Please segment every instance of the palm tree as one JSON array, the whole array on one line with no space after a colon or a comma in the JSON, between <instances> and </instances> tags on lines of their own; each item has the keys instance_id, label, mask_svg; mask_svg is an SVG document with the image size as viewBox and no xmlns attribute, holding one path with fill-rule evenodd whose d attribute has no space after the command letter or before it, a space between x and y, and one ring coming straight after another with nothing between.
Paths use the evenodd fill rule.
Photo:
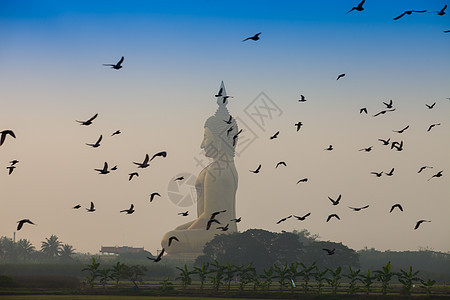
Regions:
<instances>
[{"instance_id":1,"label":"palm tree","mask_svg":"<svg viewBox=\"0 0 450 300\"><path fill-rule=\"evenodd\" d=\"M15 249L15 245L14 241L10 238L6 237L0 237L0 258L3 259L13 259L14 261L16 252Z\"/></svg>"},{"instance_id":2,"label":"palm tree","mask_svg":"<svg viewBox=\"0 0 450 300\"><path fill-rule=\"evenodd\" d=\"M35 252L35 248L32 244L28 239L20 239L16 244L17 250L20 256L21 255L25 261L26 260L27 260L32 253Z\"/></svg>"},{"instance_id":3,"label":"palm tree","mask_svg":"<svg viewBox=\"0 0 450 300\"><path fill-rule=\"evenodd\" d=\"M61 248L59 254L61 258L66 259L72 259L71 255L75 254L75 251L76 249L72 247L74 246L67 244L63 244Z\"/></svg>"},{"instance_id":4,"label":"palm tree","mask_svg":"<svg viewBox=\"0 0 450 300\"><path fill-rule=\"evenodd\" d=\"M59 255L61 248L62 244L63 243L59 241L57 236L55 235L51 235L50 238L46 238L46 241L43 241L41 247L41 251L49 257L52 258Z\"/></svg>"}]
</instances>

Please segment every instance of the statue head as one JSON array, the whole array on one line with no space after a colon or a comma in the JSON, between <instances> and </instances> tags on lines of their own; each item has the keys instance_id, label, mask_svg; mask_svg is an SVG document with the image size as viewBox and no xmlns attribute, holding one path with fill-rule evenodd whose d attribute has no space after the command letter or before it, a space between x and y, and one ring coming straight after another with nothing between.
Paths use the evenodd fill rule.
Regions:
<instances>
[{"instance_id":1,"label":"statue head","mask_svg":"<svg viewBox=\"0 0 450 300\"><path fill-rule=\"evenodd\" d=\"M228 104L228 100L226 97L226 92L222 81L221 89L222 87L222 96L219 96L217 100L218 108L214 115L208 118L205 123L204 139L200 147L205 150L205 156L213 158L219 158L225 155L229 158L234 157L235 151L235 147L237 143L233 141L233 137L238 133L238 129L237 124L234 118L232 118L230 123L230 115L226 106Z\"/></svg>"}]
</instances>

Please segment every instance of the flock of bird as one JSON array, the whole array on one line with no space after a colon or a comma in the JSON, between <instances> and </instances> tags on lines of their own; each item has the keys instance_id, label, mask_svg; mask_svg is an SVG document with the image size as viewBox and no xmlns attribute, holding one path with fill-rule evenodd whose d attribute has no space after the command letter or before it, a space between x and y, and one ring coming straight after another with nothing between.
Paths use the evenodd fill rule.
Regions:
<instances>
[{"instance_id":1,"label":"flock of bird","mask_svg":"<svg viewBox=\"0 0 450 300\"><path fill-rule=\"evenodd\" d=\"M147 154L142 162L133 162L139 170L149 167L151 161L157 157L165 158L167 155L167 151L162 151L155 154L151 157ZM213 213L207 223L205 230L210 230L212 224L215 223L221 226L215 228L227 232L229 223L223 226L215 216L226 211L219 211ZM390 142L390 138L386 139L377 139L385 146L391 145L389 149L394 149L401 152L404 148L403 140ZM386 108L374 114L371 117L375 117L396 111L393 105L393 99L388 102L383 102ZM4 144L8 136L12 138L16 138L15 133L10 129L0 131L0 147ZM113 171L117 170L117 165L110 168L106 161L102 168L93 169L101 175L105 175ZM302 216L290 215L277 221L276 224L284 222L293 217L300 221L304 221L311 215L311 211ZM428 10L406 10L392 20L399 20L405 16L415 13L426 13ZM108 66L115 70L120 70L125 59L123 55L118 62L114 64L103 64L103 66ZM98 116L97 113L85 121L76 120L81 126L90 126ZM379 171L375 171L369 172L377 177L381 177L382 175L391 176L394 174L394 167L389 172ZM19 162L18 160L12 160L6 168L8 171L8 175L11 175ZM17 230L21 230L24 224L37 225L29 219L22 219L18 221ZM363 0L356 6L351 8L347 13L355 11L363 12L365 0ZM95 148L100 147L103 139L103 135L102 135L93 143L86 143L86 145ZM260 39L261 32L241 40L244 42L249 40L256 41ZM328 197L334 207L339 205L342 198L341 194L335 199ZM147 258L158 263L162 258L165 248L155 257L149 257ZM403 213L403 208L401 204L397 203L391 206L389 213L392 213L396 208ZM120 210L120 213L131 214L135 213L134 204L131 205L129 209ZM350 209L357 212L369 208L369 204L361 207L353 207L349 206ZM421 219L416 222L414 230L418 229L421 224L425 222L432 222L429 220ZM328 222L333 218L340 220L340 217L334 213L327 216L326 222ZM140 174L135 171L128 174L129 182ZM94 204L91 200L90 207L86 208L86 211L91 213L96 211ZM221 88L215 97L222 97L224 103L230 96L223 96ZM429 180L443 176L443 169L429 178ZM440 16L445 15L446 5L435 13ZM175 235L169 238L168 246L170 247L173 241L180 241ZM392 130L393 132L401 134L409 128L409 124L400 130ZM153 192L150 196L150 203L154 200L156 196L161 197L158 192ZM359 149L359 151L370 152L374 146L370 146ZM299 132L303 125L302 121L295 124L296 131ZM237 137L242 132L242 128L238 133L233 136L233 146L236 145ZM249 170L255 174L260 173L262 166L260 163L256 170ZM324 249L329 256L335 254L335 249ZM428 128L427 132L431 131L435 126L442 125L440 123L433 123ZM278 131L268 138L273 140L278 138L280 131ZM286 162L281 161L277 163L275 168L282 166L287 167ZM431 169L431 166L422 166L417 173L422 173L425 169ZM431 110L435 107L436 102L429 104L425 104L427 108ZM299 103L308 101L304 95L300 95ZM344 78L347 74L343 73L337 76L336 81ZM334 147L331 144L323 150L329 151L333 151ZM358 112L368 114L368 108L364 107ZM301 178L297 183L306 183L309 178ZM121 134L121 130L117 130L110 135L113 136ZM178 215L185 216L189 215L188 211L178 213ZM229 221L237 223L241 221L241 217ZM229 125L232 121L232 117L230 116L229 120L223 120ZM82 208L80 203L71 208L76 209ZM174 181L182 181L185 177L178 177ZM445 33L449 33L450 30L446 30ZM228 136L231 130L226 132Z\"/></svg>"}]
</instances>

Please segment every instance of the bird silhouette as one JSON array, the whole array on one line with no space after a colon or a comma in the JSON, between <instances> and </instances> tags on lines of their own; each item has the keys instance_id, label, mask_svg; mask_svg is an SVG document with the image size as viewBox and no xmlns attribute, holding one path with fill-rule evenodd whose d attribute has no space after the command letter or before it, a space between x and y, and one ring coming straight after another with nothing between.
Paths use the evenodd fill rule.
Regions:
<instances>
[{"instance_id":1,"label":"bird silhouette","mask_svg":"<svg viewBox=\"0 0 450 300\"><path fill-rule=\"evenodd\" d=\"M121 63L122 64L124 60L124 56L122 56L120 60L115 64L102 64L105 66L111 66L111 68L118 70L122 68L122 67Z\"/></svg>"},{"instance_id":2,"label":"bird silhouette","mask_svg":"<svg viewBox=\"0 0 450 300\"><path fill-rule=\"evenodd\" d=\"M75 205L72 209L77 209L81 208L81 205L77 204L79 205Z\"/></svg>"},{"instance_id":3,"label":"bird silhouette","mask_svg":"<svg viewBox=\"0 0 450 300\"><path fill-rule=\"evenodd\" d=\"M170 247L173 240L175 240L179 242L179 239L175 236L171 236L170 238L169 236L168 246Z\"/></svg>"},{"instance_id":4,"label":"bird silhouette","mask_svg":"<svg viewBox=\"0 0 450 300\"><path fill-rule=\"evenodd\" d=\"M383 144L384 145L389 145L390 141L390 138L389 138L386 140L382 139L378 139L379 142L380 140Z\"/></svg>"},{"instance_id":5,"label":"bird silhouette","mask_svg":"<svg viewBox=\"0 0 450 300\"><path fill-rule=\"evenodd\" d=\"M117 170L118 166L116 165L114 166L109 170L113 171Z\"/></svg>"},{"instance_id":6,"label":"bird silhouette","mask_svg":"<svg viewBox=\"0 0 450 300\"><path fill-rule=\"evenodd\" d=\"M370 151L372 150L373 146L371 146L369 147L360 149L359 151L371 152Z\"/></svg>"},{"instance_id":7,"label":"bird silhouette","mask_svg":"<svg viewBox=\"0 0 450 300\"><path fill-rule=\"evenodd\" d=\"M450 33L450 30L444 30L446 31L442 31L445 33Z\"/></svg>"},{"instance_id":8,"label":"bird silhouette","mask_svg":"<svg viewBox=\"0 0 450 300\"><path fill-rule=\"evenodd\" d=\"M431 124L428 129L427 132L429 132L433 127L441 125L441 123L434 123L436 124Z\"/></svg>"},{"instance_id":9,"label":"bird silhouette","mask_svg":"<svg viewBox=\"0 0 450 300\"><path fill-rule=\"evenodd\" d=\"M383 173L384 172L378 172L380 173L376 172L372 172L370 173L377 176L375 177L381 177Z\"/></svg>"},{"instance_id":10,"label":"bird silhouette","mask_svg":"<svg viewBox=\"0 0 450 300\"><path fill-rule=\"evenodd\" d=\"M232 222L236 222L237 223L241 222L241 217L233 219L229 220Z\"/></svg>"},{"instance_id":11,"label":"bird silhouette","mask_svg":"<svg viewBox=\"0 0 450 300\"><path fill-rule=\"evenodd\" d=\"M441 177L443 172L443 170L440 171L432 176L432 177L427 180L430 181L431 179L436 177L437 178Z\"/></svg>"},{"instance_id":12,"label":"bird silhouette","mask_svg":"<svg viewBox=\"0 0 450 300\"><path fill-rule=\"evenodd\" d=\"M399 204L394 204L391 208L389 212L391 213L395 208L397 208L401 211L403 212L403 209L401 205Z\"/></svg>"},{"instance_id":13,"label":"bird silhouette","mask_svg":"<svg viewBox=\"0 0 450 300\"><path fill-rule=\"evenodd\" d=\"M189 215L188 211L184 212L177 213L179 214L177 215L188 216Z\"/></svg>"},{"instance_id":14,"label":"bird silhouette","mask_svg":"<svg viewBox=\"0 0 450 300\"><path fill-rule=\"evenodd\" d=\"M394 168L392 168L389 173L385 173L385 175L390 176L392 176L394 171Z\"/></svg>"},{"instance_id":15,"label":"bird silhouette","mask_svg":"<svg viewBox=\"0 0 450 300\"><path fill-rule=\"evenodd\" d=\"M417 221L415 225L414 230L417 230L422 223L427 222L432 222L428 220L422 220L424 219Z\"/></svg>"},{"instance_id":16,"label":"bird silhouette","mask_svg":"<svg viewBox=\"0 0 450 300\"><path fill-rule=\"evenodd\" d=\"M439 11L436 11L437 15L440 15L441 16L446 14L445 11L447 7L447 4L445 4L443 8Z\"/></svg>"},{"instance_id":17,"label":"bird silhouette","mask_svg":"<svg viewBox=\"0 0 450 300\"><path fill-rule=\"evenodd\" d=\"M121 132L121 131L119 130L115 131L111 136L117 135L122 133Z\"/></svg>"},{"instance_id":18,"label":"bird silhouette","mask_svg":"<svg viewBox=\"0 0 450 300\"><path fill-rule=\"evenodd\" d=\"M228 229L229 225L228 223L226 226L220 226L215 229L221 229L223 231L227 231L229 228Z\"/></svg>"},{"instance_id":19,"label":"bird silhouette","mask_svg":"<svg viewBox=\"0 0 450 300\"><path fill-rule=\"evenodd\" d=\"M147 258L154 261L155 263L160 261L165 251L164 247L162 250L156 258L152 258L147 256Z\"/></svg>"},{"instance_id":20,"label":"bird silhouette","mask_svg":"<svg viewBox=\"0 0 450 300\"><path fill-rule=\"evenodd\" d=\"M234 135L233 138L233 148L236 144L236 143L238 136L242 131L242 130L243 129L239 130L239 132Z\"/></svg>"},{"instance_id":21,"label":"bird silhouette","mask_svg":"<svg viewBox=\"0 0 450 300\"><path fill-rule=\"evenodd\" d=\"M270 137L270 140L277 138L280 132L278 130L274 135Z\"/></svg>"},{"instance_id":22,"label":"bird silhouette","mask_svg":"<svg viewBox=\"0 0 450 300\"><path fill-rule=\"evenodd\" d=\"M394 141L393 143L392 141L391 148L391 149L396 148L397 151L402 151L403 149L403 141L400 142L400 143L396 141Z\"/></svg>"},{"instance_id":23,"label":"bird silhouette","mask_svg":"<svg viewBox=\"0 0 450 300\"><path fill-rule=\"evenodd\" d=\"M251 172L256 174L260 172L261 167L261 163L257 168L257 169L253 171L252 170L248 170Z\"/></svg>"},{"instance_id":24,"label":"bird silhouette","mask_svg":"<svg viewBox=\"0 0 450 300\"><path fill-rule=\"evenodd\" d=\"M393 101L394 100L390 99L389 103L383 102L383 104L387 107L385 108L391 109L393 106Z\"/></svg>"},{"instance_id":25,"label":"bird silhouette","mask_svg":"<svg viewBox=\"0 0 450 300\"><path fill-rule=\"evenodd\" d=\"M232 122L232 116L230 115L228 120L223 120L226 124L230 125Z\"/></svg>"},{"instance_id":26,"label":"bird silhouette","mask_svg":"<svg viewBox=\"0 0 450 300\"><path fill-rule=\"evenodd\" d=\"M333 150L333 146L331 145L329 145L329 147L323 150L332 151Z\"/></svg>"},{"instance_id":27,"label":"bird silhouette","mask_svg":"<svg viewBox=\"0 0 450 300\"><path fill-rule=\"evenodd\" d=\"M184 177L182 176L175 178L174 181L180 181L184 180Z\"/></svg>"},{"instance_id":28,"label":"bird silhouette","mask_svg":"<svg viewBox=\"0 0 450 300\"><path fill-rule=\"evenodd\" d=\"M358 208L354 207L348 207L354 211L359 211L363 209L365 209L369 207L369 205L368 205L361 207L356 207Z\"/></svg>"},{"instance_id":29,"label":"bird silhouette","mask_svg":"<svg viewBox=\"0 0 450 300\"><path fill-rule=\"evenodd\" d=\"M167 156L167 152L165 151L161 151L163 152L159 152L155 154L154 154L150 160L151 161L156 157L160 156L161 157L165 158Z\"/></svg>"},{"instance_id":30,"label":"bird silhouette","mask_svg":"<svg viewBox=\"0 0 450 300\"><path fill-rule=\"evenodd\" d=\"M149 156L147 153L144 160L142 163L132 162L138 166L138 168L145 168L149 166Z\"/></svg>"},{"instance_id":31,"label":"bird silhouette","mask_svg":"<svg viewBox=\"0 0 450 300\"><path fill-rule=\"evenodd\" d=\"M212 224L213 223L222 224L216 219L209 219L207 223L206 230L209 230Z\"/></svg>"},{"instance_id":32,"label":"bird silhouette","mask_svg":"<svg viewBox=\"0 0 450 300\"><path fill-rule=\"evenodd\" d=\"M343 74L339 74L336 80L338 80L346 75L345 73L341 73Z\"/></svg>"},{"instance_id":33,"label":"bird silhouette","mask_svg":"<svg viewBox=\"0 0 450 300\"><path fill-rule=\"evenodd\" d=\"M108 169L108 164L109 163L105 162L103 168L104 169L94 169L94 170L99 172L99 174L107 174L111 172Z\"/></svg>"},{"instance_id":34,"label":"bird silhouette","mask_svg":"<svg viewBox=\"0 0 450 300\"><path fill-rule=\"evenodd\" d=\"M328 198L332 203L332 205L338 205L340 200L341 200L341 193L336 200L334 200L328 196Z\"/></svg>"},{"instance_id":35,"label":"bird silhouette","mask_svg":"<svg viewBox=\"0 0 450 300\"><path fill-rule=\"evenodd\" d=\"M395 108L387 110L383 110L374 115L373 116L373 117L377 117L379 115L385 114L386 112L390 112L395 111Z\"/></svg>"},{"instance_id":36,"label":"bird silhouette","mask_svg":"<svg viewBox=\"0 0 450 300\"><path fill-rule=\"evenodd\" d=\"M125 213L130 214L134 213L135 209L134 211L134 204L131 204L130 208L125 210L121 210L120 212L122 213L123 212L127 212Z\"/></svg>"},{"instance_id":37,"label":"bird silhouette","mask_svg":"<svg viewBox=\"0 0 450 300\"><path fill-rule=\"evenodd\" d=\"M333 217L338 218L336 219L340 220L339 216L336 214L330 214L327 218L326 222L330 222L328 221Z\"/></svg>"},{"instance_id":38,"label":"bird silhouette","mask_svg":"<svg viewBox=\"0 0 450 300\"><path fill-rule=\"evenodd\" d=\"M210 217L210 219L215 219L215 217L221 213L223 213L227 211L225 210L220 210L222 211L217 211L212 213Z\"/></svg>"},{"instance_id":39,"label":"bird silhouette","mask_svg":"<svg viewBox=\"0 0 450 300\"><path fill-rule=\"evenodd\" d=\"M299 98L298 102L306 102L307 101L304 95L300 95L300 100Z\"/></svg>"},{"instance_id":40,"label":"bird silhouette","mask_svg":"<svg viewBox=\"0 0 450 300\"><path fill-rule=\"evenodd\" d=\"M286 167L287 166L285 162L283 161L281 161L277 163L276 167L277 169L279 165L284 165Z\"/></svg>"},{"instance_id":41,"label":"bird silhouette","mask_svg":"<svg viewBox=\"0 0 450 300\"><path fill-rule=\"evenodd\" d=\"M401 18L406 15L410 15L414 12L415 13L424 13L427 11L425 10L419 10L421 11L415 10L407 10L409 11L405 11L400 15L394 18L393 19L393 20L397 20Z\"/></svg>"},{"instance_id":42,"label":"bird silhouette","mask_svg":"<svg viewBox=\"0 0 450 300\"><path fill-rule=\"evenodd\" d=\"M150 197L150 201L151 203L154 199L156 195L157 196L161 197L161 195L157 192L155 192L151 194Z\"/></svg>"},{"instance_id":43,"label":"bird silhouette","mask_svg":"<svg viewBox=\"0 0 450 300\"><path fill-rule=\"evenodd\" d=\"M299 180L298 179L297 184L303 182L307 182L308 180L308 178L304 178Z\"/></svg>"},{"instance_id":44,"label":"bird silhouette","mask_svg":"<svg viewBox=\"0 0 450 300\"><path fill-rule=\"evenodd\" d=\"M98 114L97 112L95 115L86 121L80 121L76 120L76 122L82 123L79 125L84 125L86 126L91 125L93 120L96 118L97 118Z\"/></svg>"},{"instance_id":45,"label":"bird silhouette","mask_svg":"<svg viewBox=\"0 0 450 300\"><path fill-rule=\"evenodd\" d=\"M91 200L90 208L86 208L87 212L93 212L97 209L94 208L94 204Z\"/></svg>"},{"instance_id":46,"label":"bird silhouette","mask_svg":"<svg viewBox=\"0 0 450 300\"><path fill-rule=\"evenodd\" d=\"M13 166L18 163L20 162L17 160L12 160L11 162L10 160L11 166Z\"/></svg>"},{"instance_id":47,"label":"bird silhouette","mask_svg":"<svg viewBox=\"0 0 450 300\"><path fill-rule=\"evenodd\" d=\"M424 169L428 168L432 168L434 167L427 166L423 166L419 169L418 173L421 173Z\"/></svg>"},{"instance_id":48,"label":"bird silhouette","mask_svg":"<svg viewBox=\"0 0 450 300\"><path fill-rule=\"evenodd\" d=\"M434 103L430 105L426 104L425 104L428 109L433 109L436 103L435 101Z\"/></svg>"},{"instance_id":49,"label":"bird silhouette","mask_svg":"<svg viewBox=\"0 0 450 300\"><path fill-rule=\"evenodd\" d=\"M335 253L335 249L333 248L332 250L325 248L323 248L321 249L327 252L327 255L334 255Z\"/></svg>"},{"instance_id":50,"label":"bird silhouette","mask_svg":"<svg viewBox=\"0 0 450 300\"><path fill-rule=\"evenodd\" d=\"M12 165L5 168L8 169L8 175L11 175L16 167Z\"/></svg>"},{"instance_id":51,"label":"bird silhouette","mask_svg":"<svg viewBox=\"0 0 450 300\"><path fill-rule=\"evenodd\" d=\"M299 122L293 125L297 126L296 127L296 131L298 132L303 124L302 122Z\"/></svg>"},{"instance_id":52,"label":"bird silhouette","mask_svg":"<svg viewBox=\"0 0 450 300\"><path fill-rule=\"evenodd\" d=\"M354 7L350 10L347 13L347 14L354 10L360 11L364 10L363 5L365 1L366 0L362 0L358 5L359 6Z\"/></svg>"},{"instance_id":53,"label":"bird silhouette","mask_svg":"<svg viewBox=\"0 0 450 300\"><path fill-rule=\"evenodd\" d=\"M223 102L224 105L226 101L228 98L235 98L233 96L225 95L227 96L222 96Z\"/></svg>"},{"instance_id":54,"label":"bird silhouette","mask_svg":"<svg viewBox=\"0 0 450 300\"><path fill-rule=\"evenodd\" d=\"M297 218L297 220L304 221L307 217L311 215L311 213L308 213L303 216L298 216L294 215L295 218Z\"/></svg>"},{"instance_id":55,"label":"bird silhouette","mask_svg":"<svg viewBox=\"0 0 450 300\"><path fill-rule=\"evenodd\" d=\"M289 216L284 218L283 218L276 222L278 223L275 224L279 224L283 222L292 217L292 215Z\"/></svg>"},{"instance_id":56,"label":"bird silhouette","mask_svg":"<svg viewBox=\"0 0 450 300\"><path fill-rule=\"evenodd\" d=\"M20 220L16 223L18 223L17 230L18 231L22 228L25 223L31 224L33 225L37 225L28 219L23 219L21 220Z\"/></svg>"},{"instance_id":57,"label":"bird silhouette","mask_svg":"<svg viewBox=\"0 0 450 300\"><path fill-rule=\"evenodd\" d=\"M7 135L9 135L14 138L16 138L15 133L11 130L2 130L4 131L0 131L1 135L0 136L0 146L3 145L3 144L5 140Z\"/></svg>"},{"instance_id":58,"label":"bird silhouette","mask_svg":"<svg viewBox=\"0 0 450 300\"><path fill-rule=\"evenodd\" d=\"M228 129L227 130L227 138L233 129L233 126L232 126Z\"/></svg>"},{"instance_id":59,"label":"bird silhouette","mask_svg":"<svg viewBox=\"0 0 450 300\"><path fill-rule=\"evenodd\" d=\"M100 146L100 143L102 139L102 135L100 135L99 139L94 143L96 144L91 144L87 143L85 144L94 148L96 148Z\"/></svg>"},{"instance_id":60,"label":"bird silhouette","mask_svg":"<svg viewBox=\"0 0 450 300\"><path fill-rule=\"evenodd\" d=\"M366 115L368 112L366 107L364 107L360 109L359 112L360 114L364 112Z\"/></svg>"},{"instance_id":61,"label":"bird silhouette","mask_svg":"<svg viewBox=\"0 0 450 300\"><path fill-rule=\"evenodd\" d=\"M139 176L138 172L133 172L128 174L129 176L129 181L131 181L134 176L139 177Z\"/></svg>"},{"instance_id":62,"label":"bird silhouette","mask_svg":"<svg viewBox=\"0 0 450 300\"><path fill-rule=\"evenodd\" d=\"M259 36L262 32L261 32L259 33L258 33L251 37L245 38L247 39L242 40L242 42L249 40L251 40L256 41L260 39Z\"/></svg>"},{"instance_id":63,"label":"bird silhouette","mask_svg":"<svg viewBox=\"0 0 450 300\"><path fill-rule=\"evenodd\" d=\"M400 133L402 133L409 128L409 125L408 125L402 129L397 131L395 130L393 130L393 132Z\"/></svg>"}]
</instances>

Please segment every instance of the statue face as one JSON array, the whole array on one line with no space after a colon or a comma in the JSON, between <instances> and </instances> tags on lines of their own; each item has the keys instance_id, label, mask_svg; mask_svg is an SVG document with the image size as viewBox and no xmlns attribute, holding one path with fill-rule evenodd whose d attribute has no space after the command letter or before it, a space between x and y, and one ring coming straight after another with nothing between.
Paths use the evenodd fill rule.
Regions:
<instances>
[{"instance_id":1,"label":"statue face","mask_svg":"<svg viewBox=\"0 0 450 300\"><path fill-rule=\"evenodd\" d=\"M206 157L215 158L217 157L219 153L218 146L219 146L215 136L212 133L209 128L206 127L204 131L204 138L201 144L201 149L205 149L205 155Z\"/></svg>"}]
</instances>

